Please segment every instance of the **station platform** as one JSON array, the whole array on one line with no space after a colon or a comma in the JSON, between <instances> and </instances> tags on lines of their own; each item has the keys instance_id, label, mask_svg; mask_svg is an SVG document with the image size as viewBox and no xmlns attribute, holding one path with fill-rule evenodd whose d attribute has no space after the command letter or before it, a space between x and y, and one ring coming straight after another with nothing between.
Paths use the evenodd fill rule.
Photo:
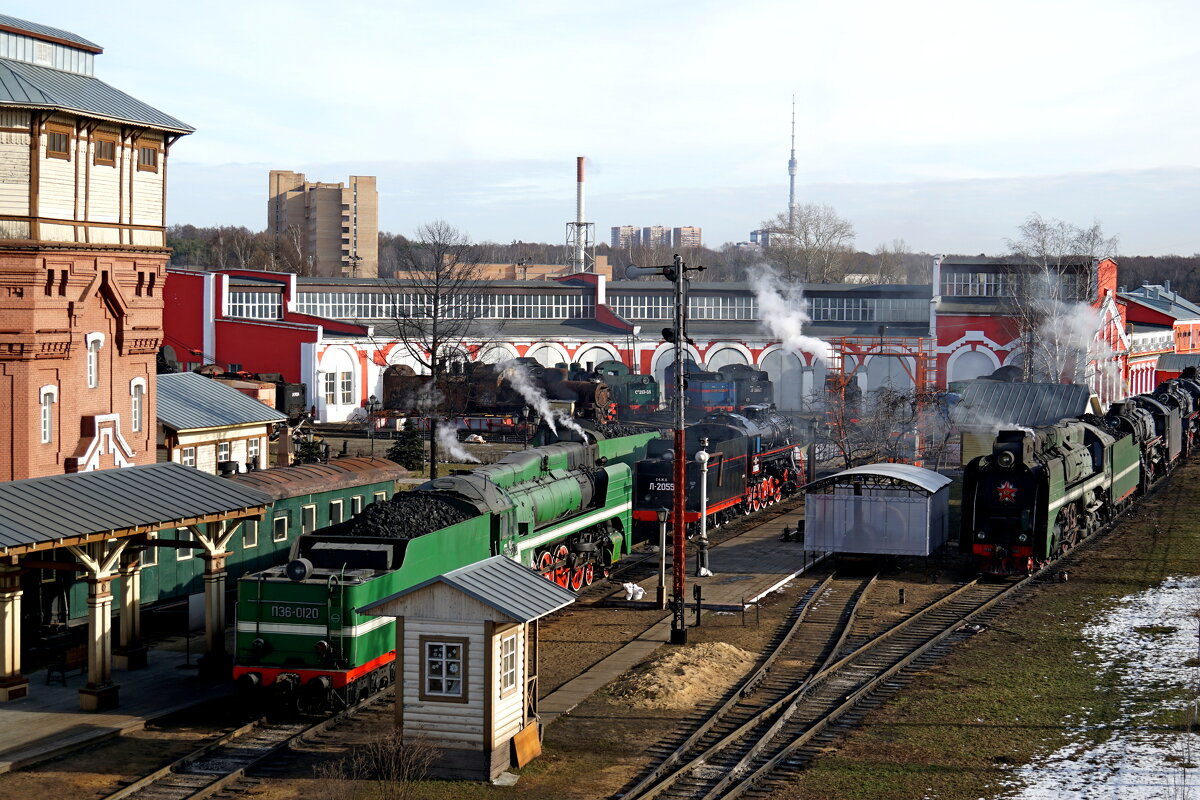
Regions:
<instances>
[{"instance_id":1,"label":"station platform","mask_svg":"<svg viewBox=\"0 0 1200 800\"><path fill-rule=\"evenodd\" d=\"M821 561L825 554L806 550L803 543L780 541L785 525L794 531L805 515L801 509L779 515L735 537L709 548L709 568L714 573L711 577L695 578L695 547L691 543L685 553L688 562L687 597L689 620L695 605L691 587L698 584L702 587L702 609L721 611L740 611L766 595L779 589ZM664 611L664 616L642 634L540 700L539 713L544 725L569 712L601 688L649 656L670 639L671 615ZM648 597L654 601L658 580L657 575L638 582ZM624 603L624 591L609 596L605 602L644 608L654 603ZM667 595L671 593L671 557L667 556Z\"/></svg>"},{"instance_id":2,"label":"station platform","mask_svg":"<svg viewBox=\"0 0 1200 800\"><path fill-rule=\"evenodd\" d=\"M29 696L0 705L0 773L35 764L86 745L141 729L150 721L207 700L229 695L233 690L230 682L205 680L198 677L196 644L203 641L203 636L193 637L190 655L182 636L158 643L149 651L147 668L130 671L114 670L114 682L120 686L120 706L109 711L97 713L80 711L79 690L86 684L86 676L76 671L67 676L65 684L46 685L45 670L29 673L30 689Z\"/></svg>"}]
</instances>

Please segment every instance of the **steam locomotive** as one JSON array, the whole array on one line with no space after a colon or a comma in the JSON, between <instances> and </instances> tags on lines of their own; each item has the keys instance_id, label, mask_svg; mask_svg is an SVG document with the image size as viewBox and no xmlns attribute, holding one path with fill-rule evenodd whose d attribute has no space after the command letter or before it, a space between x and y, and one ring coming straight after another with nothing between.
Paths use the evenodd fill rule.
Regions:
<instances>
[{"instance_id":1,"label":"steam locomotive","mask_svg":"<svg viewBox=\"0 0 1200 800\"><path fill-rule=\"evenodd\" d=\"M1181 458L1191 452L1199 435L1197 406L1200 402L1200 384L1194 373L1161 384L1153 394L1138 395L1112 404L1105 416L1088 415L1029 430L1000 430L990 453L970 461L964 472L961 551L977 556L983 573L1001 575L1026 574L1052 559L1060 556L1121 512L1168 475Z\"/></svg>"},{"instance_id":2,"label":"steam locomotive","mask_svg":"<svg viewBox=\"0 0 1200 800\"><path fill-rule=\"evenodd\" d=\"M811 433L798 430L794 422L765 406L751 406L738 413L727 412L713 413L685 429L686 469L685 520L694 532L699 526L701 469L694 456L702 449L710 453L706 475L707 510L711 526L716 527L737 516L747 514L773 504L798 491L805 483L808 468L805 447L812 439ZM656 440L649 443L646 458L636 464L633 512L635 535L638 539L656 536L659 509L671 510L674 491L674 454L670 440Z\"/></svg>"}]
</instances>

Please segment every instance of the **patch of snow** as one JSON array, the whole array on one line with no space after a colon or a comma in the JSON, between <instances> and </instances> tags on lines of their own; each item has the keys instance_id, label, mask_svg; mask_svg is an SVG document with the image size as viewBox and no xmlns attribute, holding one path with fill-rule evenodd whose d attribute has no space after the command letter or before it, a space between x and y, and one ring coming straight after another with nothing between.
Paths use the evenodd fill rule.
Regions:
<instances>
[{"instance_id":1,"label":"patch of snow","mask_svg":"<svg viewBox=\"0 0 1200 800\"><path fill-rule=\"evenodd\" d=\"M1158 587L1122 599L1116 608L1083 630L1083 636L1093 644L1111 678L1105 685L1120 708L1115 722L1090 722L1089 708L1064 718L1074 742L1035 762L1015 769L1002 796L1031 800L1080 800L1101 797L1135 800L1200 798L1200 735L1180 729L1164 729L1162 712L1167 711L1174 727L1196 718L1197 670L1184 664L1198 655L1197 612L1200 607L1200 577L1170 578Z\"/></svg>"}]
</instances>

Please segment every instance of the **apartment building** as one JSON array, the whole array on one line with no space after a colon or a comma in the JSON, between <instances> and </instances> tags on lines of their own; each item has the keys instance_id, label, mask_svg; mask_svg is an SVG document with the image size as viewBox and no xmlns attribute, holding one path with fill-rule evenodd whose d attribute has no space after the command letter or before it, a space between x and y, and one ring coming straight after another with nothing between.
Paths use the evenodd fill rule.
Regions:
<instances>
[{"instance_id":1,"label":"apartment building","mask_svg":"<svg viewBox=\"0 0 1200 800\"><path fill-rule=\"evenodd\" d=\"M375 176L349 176L349 184L308 182L304 174L283 170L272 170L269 177L268 230L275 235L298 237L311 267L310 274L328 277L350 277L373 278L378 276L378 196Z\"/></svg>"},{"instance_id":2,"label":"apartment building","mask_svg":"<svg viewBox=\"0 0 1200 800\"><path fill-rule=\"evenodd\" d=\"M693 248L702 246L702 242L701 227L686 226L684 227L676 227L672 229L672 246L675 248Z\"/></svg>"}]
</instances>

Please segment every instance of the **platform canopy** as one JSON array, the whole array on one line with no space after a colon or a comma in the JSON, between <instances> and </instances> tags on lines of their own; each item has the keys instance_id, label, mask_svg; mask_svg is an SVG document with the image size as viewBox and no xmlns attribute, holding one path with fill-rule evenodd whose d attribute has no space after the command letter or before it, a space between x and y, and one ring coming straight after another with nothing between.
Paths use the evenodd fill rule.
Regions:
<instances>
[{"instance_id":1,"label":"platform canopy","mask_svg":"<svg viewBox=\"0 0 1200 800\"><path fill-rule=\"evenodd\" d=\"M34 551L228 519L260 516L273 501L272 497L256 489L172 462L61 475L0 483L0 555L18 555Z\"/></svg>"},{"instance_id":2,"label":"platform canopy","mask_svg":"<svg viewBox=\"0 0 1200 800\"><path fill-rule=\"evenodd\" d=\"M877 488L897 488L910 487L928 494L934 494L952 482L949 478L933 471L907 464L893 463L880 463L853 467L809 483L804 489L807 494L827 492L838 486L854 484L869 484Z\"/></svg>"},{"instance_id":3,"label":"platform canopy","mask_svg":"<svg viewBox=\"0 0 1200 800\"><path fill-rule=\"evenodd\" d=\"M1171 353L1160 355L1157 362L1156 369L1165 372L1181 371L1188 367L1200 367L1200 353Z\"/></svg>"},{"instance_id":4,"label":"platform canopy","mask_svg":"<svg viewBox=\"0 0 1200 800\"><path fill-rule=\"evenodd\" d=\"M397 600L436 583L442 583L455 589L517 622L526 623L547 615L575 602L576 594L551 582L541 575L505 556L494 556L485 560L468 565L407 588L358 609L359 613L387 615L387 609Z\"/></svg>"}]
</instances>

